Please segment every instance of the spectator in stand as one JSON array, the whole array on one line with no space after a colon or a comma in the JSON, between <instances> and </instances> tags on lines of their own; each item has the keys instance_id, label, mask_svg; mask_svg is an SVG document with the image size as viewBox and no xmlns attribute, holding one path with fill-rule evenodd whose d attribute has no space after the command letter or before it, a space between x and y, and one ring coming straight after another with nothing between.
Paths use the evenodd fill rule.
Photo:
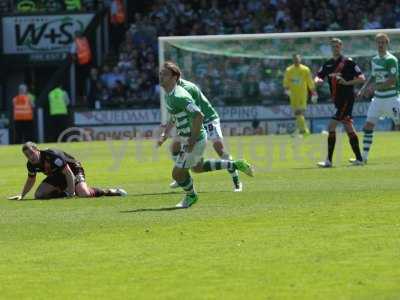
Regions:
<instances>
[{"instance_id":1,"label":"spectator in stand","mask_svg":"<svg viewBox=\"0 0 400 300\"><path fill-rule=\"evenodd\" d=\"M27 87L24 83L18 86L18 94L14 97L12 102L13 106L13 112L14 130L13 135L14 139L14 143L20 144L33 139L34 133L34 122L33 124L34 116L34 99L29 95Z\"/></svg>"},{"instance_id":2,"label":"spectator in stand","mask_svg":"<svg viewBox=\"0 0 400 300\"><path fill-rule=\"evenodd\" d=\"M100 74L100 79L103 85L105 86L107 81L109 80L107 79L111 76L111 72L110 67L108 64L105 64L102 69L101 76Z\"/></svg>"},{"instance_id":3,"label":"spectator in stand","mask_svg":"<svg viewBox=\"0 0 400 300\"><path fill-rule=\"evenodd\" d=\"M215 81L220 82L220 71L218 68L218 66L215 61L210 61L207 66L207 69L206 73L208 77L209 76L211 80Z\"/></svg>"},{"instance_id":4,"label":"spectator in stand","mask_svg":"<svg viewBox=\"0 0 400 300\"><path fill-rule=\"evenodd\" d=\"M383 27L379 21L378 16L375 15L374 12L371 12L368 14L367 21L364 25L363 29L367 30L372 29L378 29Z\"/></svg>"},{"instance_id":5,"label":"spectator in stand","mask_svg":"<svg viewBox=\"0 0 400 300\"><path fill-rule=\"evenodd\" d=\"M15 7L17 12L20 13L29 13L38 11L38 6L36 2L32 0L17 0L15 3Z\"/></svg>"},{"instance_id":6,"label":"spectator in stand","mask_svg":"<svg viewBox=\"0 0 400 300\"><path fill-rule=\"evenodd\" d=\"M65 9L68 11L80 11L82 9L81 0L64 0Z\"/></svg>"},{"instance_id":7,"label":"spectator in stand","mask_svg":"<svg viewBox=\"0 0 400 300\"><path fill-rule=\"evenodd\" d=\"M111 21L111 26L110 31L111 43L114 47L114 51L117 53L120 45L124 38L125 28L126 15L126 11L123 0L112 0L111 3L110 9Z\"/></svg>"},{"instance_id":8,"label":"spectator in stand","mask_svg":"<svg viewBox=\"0 0 400 300\"><path fill-rule=\"evenodd\" d=\"M112 91L111 97L113 105L116 106L120 107L125 105L126 101L126 90L125 86L123 82L117 79L115 88Z\"/></svg>"},{"instance_id":9,"label":"spectator in stand","mask_svg":"<svg viewBox=\"0 0 400 300\"><path fill-rule=\"evenodd\" d=\"M120 70L116 65L111 72L110 70L109 72L109 67L105 68L105 71L101 77L102 82L105 86L106 88L110 90L110 91L116 87L117 83L117 81L121 81L121 82L125 83L125 79L124 76Z\"/></svg>"},{"instance_id":10,"label":"spectator in stand","mask_svg":"<svg viewBox=\"0 0 400 300\"><path fill-rule=\"evenodd\" d=\"M259 103L259 99L260 93L258 85L259 79L258 81L257 75L251 72L248 72L248 76L246 81L245 81L243 85L245 101L247 103Z\"/></svg>"},{"instance_id":11,"label":"spectator in stand","mask_svg":"<svg viewBox=\"0 0 400 300\"><path fill-rule=\"evenodd\" d=\"M291 17L291 15L289 9L284 2L280 1L279 0L277 7L277 9L275 17L275 23L278 24L281 22L285 23L289 21Z\"/></svg>"},{"instance_id":12,"label":"spectator in stand","mask_svg":"<svg viewBox=\"0 0 400 300\"><path fill-rule=\"evenodd\" d=\"M97 68L91 68L89 78L87 78L86 83L85 90L86 88L87 102L90 109L96 109L100 108L100 102L99 93L101 92L101 88L99 89L98 83L99 81L101 85L100 79Z\"/></svg>"},{"instance_id":13,"label":"spectator in stand","mask_svg":"<svg viewBox=\"0 0 400 300\"><path fill-rule=\"evenodd\" d=\"M10 0L4 0L0 1L0 14L5 14L10 12L11 10L11 5Z\"/></svg>"},{"instance_id":14,"label":"spectator in stand","mask_svg":"<svg viewBox=\"0 0 400 300\"><path fill-rule=\"evenodd\" d=\"M102 1L100 0L82 0L82 5L84 9L84 10L89 11L96 11L94 10L99 9Z\"/></svg>"},{"instance_id":15,"label":"spectator in stand","mask_svg":"<svg viewBox=\"0 0 400 300\"><path fill-rule=\"evenodd\" d=\"M153 89L154 84L147 73L140 73L139 82L139 89L140 93L139 94L140 98L143 102L144 105L147 106L151 104L152 97L154 92L154 87Z\"/></svg>"},{"instance_id":16,"label":"spectator in stand","mask_svg":"<svg viewBox=\"0 0 400 300\"><path fill-rule=\"evenodd\" d=\"M157 64L157 36L224 34L239 33L285 32L325 30L365 29L399 26L400 22L400 0L385 1L369 0L371 1L355 0L343 11L343 0L305 0L301 2L290 0L239 0L221 1L153 0L144 11L135 13L132 18L133 21L124 35L124 41L119 49L117 65L126 79L126 91L130 98L134 99L135 105L139 102L148 103L149 97L157 97L157 80L152 67ZM224 60L225 66L216 66L221 62L211 62L203 59L200 54L196 54L192 59L193 73L188 78L204 83L206 89L209 88L213 99L223 98L237 88L238 93L248 93L249 81L246 76L251 61L232 58ZM254 74L260 77L257 89L250 89L262 95L264 101L275 101L284 95L280 83L284 75L274 71L283 67L272 62L266 69L267 73ZM312 50L310 45L303 45L305 54ZM108 0L114 13L116 0ZM228 91L226 86L228 82L237 84ZM220 78L228 78L222 84L218 85ZM143 72L149 73L145 77L137 75ZM109 77L107 73L102 75L102 80ZM145 82L145 93L140 87ZM202 63L197 62L196 57L201 57ZM155 103L159 99L154 98L150 102ZM108 87L108 92L112 93L112 88ZM229 101L236 98L233 94ZM184 70L186 77L189 70ZM135 74L129 72L133 70ZM213 75L218 72L218 76ZM145 99L140 98L144 95Z\"/></svg>"},{"instance_id":17,"label":"spectator in stand","mask_svg":"<svg viewBox=\"0 0 400 300\"><path fill-rule=\"evenodd\" d=\"M100 80L99 79L96 83L95 81L95 87L93 88L92 95L91 94L92 99L89 101L92 103L94 103L94 109L102 109L103 105L104 107L103 96L103 86ZM108 98L107 99L108 101Z\"/></svg>"},{"instance_id":18,"label":"spectator in stand","mask_svg":"<svg viewBox=\"0 0 400 300\"><path fill-rule=\"evenodd\" d=\"M100 91L101 107L110 107L110 103L111 99L110 91L101 83L101 81L97 83L97 87Z\"/></svg>"},{"instance_id":19,"label":"spectator in stand","mask_svg":"<svg viewBox=\"0 0 400 300\"><path fill-rule=\"evenodd\" d=\"M68 107L70 103L70 99L67 93L63 88L62 84L58 84L48 95L49 105L49 112L50 122L51 126L49 126L50 132L50 141L53 142L57 141L61 133L68 127L69 123L69 116Z\"/></svg>"},{"instance_id":20,"label":"spectator in stand","mask_svg":"<svg viewBox=\"0 0 400 300\"><path fill-rule=\"evenodd\" d=\"M263 99L261 100L265 100L269 95L270 94L269 91L268 81L264 77L260 77L262 78L260 79L258 85L260 96Z\"/></svg>"},{"instance_id":21,"label":"spectator in stand","mask_svg":"<svg viewBox=\"0 0 400 300\"><path fill-rule=\"evenodd\" d=\"M134 63L132 59L130 57L128 53L124 52L120 52L119 59L119 61L117 65L118 69L122 71L121 72L125 73L134 68Z\"/></svg>"},{"instance_id":22,"label":"spectator in stand","mask_svg":"<svg viewBox=\"0 0 400 300\"><path fill-rule=\"evenodd\" d=\"M14 1L10 0L0 0L0 14L2 11L2 5L8 7L8 10L12 10L16 11L20 13L41 12L49 12L51 13L67 11L67 12L88 11L94 11L101 8L103 5L103 0L18 0Z\"/></svg>"},{"instance_id":23,"label":"spectator in stand","mask_svg":"<svg viewBox=\"0 0 400 300\"><path fill-rule=\"evenodd\" d=\"M394 9L395 18L395 22L396 28L399 28L400 26L400 0L395 0Z\"/></svg>"},{"instance_id":24,"label":"spectator in stand","mask_svg":"<svg viewBox=\"0 0 400 300\"><path fill-rule=\"evenodd\" d=\"M126 79L127 77L126 83L128 87L128 89L133 90L131 91L136 91L138 88L139 82L138 84L139 73L137 70L133 69L127 72Z\"/></svg>"}]
</instances>

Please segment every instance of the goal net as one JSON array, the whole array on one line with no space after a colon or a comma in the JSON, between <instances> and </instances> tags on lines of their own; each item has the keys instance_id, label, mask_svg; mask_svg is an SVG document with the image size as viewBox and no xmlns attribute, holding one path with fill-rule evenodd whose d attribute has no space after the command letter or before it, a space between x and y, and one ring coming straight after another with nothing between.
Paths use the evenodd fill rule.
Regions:
<instances>
[{"instance_id":1,"label":"goal net","mask_svg":"<svg viewBox=\"0 0 400 300\"><path fill-rule=\"evenodd\" d=\"M353 58L368 77L370 70L370 59L376 54L375 35L379 32L386 32L391 39L390 51L396 55L400 53L400 29L388 29L384 30L314 32L296 33L203 36L159 37L159 62L161 66L165 60L171 60L177 62L183 73L183 77L198 84L214 106L259 105L288 104L282 85L283 75L286 67L292 63L292 54L298 54L302 55L302 63L310 67L314 76L324 61L331 57L330 38L337 37L343 41L343 54ZM329 88L326 83L318 91L320 97L318 102L329 102ZM167 115L164 104L164 94L161 92L161 114L164 123Z\"/></svg>"}]
</instances>

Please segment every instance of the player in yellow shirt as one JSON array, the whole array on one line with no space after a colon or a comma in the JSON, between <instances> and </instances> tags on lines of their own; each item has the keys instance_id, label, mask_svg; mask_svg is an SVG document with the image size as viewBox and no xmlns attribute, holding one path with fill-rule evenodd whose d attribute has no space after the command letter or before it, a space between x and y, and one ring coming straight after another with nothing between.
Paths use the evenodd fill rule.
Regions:
<instances>
[{"instance_id":1,"label":"player in yellow shirt","mask_svg":"<svg viewBox=\"0 0 400 300\"><path fill-rule=\"evenodd\" d=\"M316 103L318 98L310 69L306 66L301 63L301 56L298 54L293 54L293 64L288 67L285 72L284 76L283 85L286 93L290 99L290 104L294 113L296 120L297 126L300 134L309 134L309 130L305 120L304 115L307 105L308 94L311 90L311 102Z\"/></svg>"}]
</instances>

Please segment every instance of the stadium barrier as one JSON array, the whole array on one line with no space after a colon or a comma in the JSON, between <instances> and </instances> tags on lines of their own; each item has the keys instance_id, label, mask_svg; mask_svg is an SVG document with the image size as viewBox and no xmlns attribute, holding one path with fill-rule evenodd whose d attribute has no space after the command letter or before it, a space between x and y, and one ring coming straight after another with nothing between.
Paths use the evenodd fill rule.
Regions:
<instances>
[{"instance_id":1,"label":"stadium barrier","mask_svg":"<svg viewBox=\"0 0 400 300\"><path fill-rule=\"evenodd\" d=\"M112 110L76 111L74 114L74 126L85 130L92 140L151 138L157 137L159 133L159 127L161 120L161 113L160 109L134 109L130 110ZM225 136L245 135L286 134L292 132L295 127L295 122L289 105L266 106L244 106L216 107L221 119L221 126ZM335 110L333 104L318 104L308 106L306 114L312 133L318 133L325 130L328 122ZM367 111L369 102L356 102L354 108L354 122L357 129L361 130ZM379 123L378 130L391 130L392 124L389 119Z\"/></svg>"}]
</instances>

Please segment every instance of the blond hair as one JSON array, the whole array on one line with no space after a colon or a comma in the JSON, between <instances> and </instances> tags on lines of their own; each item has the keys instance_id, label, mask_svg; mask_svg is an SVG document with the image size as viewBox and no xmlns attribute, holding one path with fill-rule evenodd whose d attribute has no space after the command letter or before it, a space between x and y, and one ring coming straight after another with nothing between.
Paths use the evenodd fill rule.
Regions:
<instances>
[{"instance_id":1,"label":"blond hair","mask_svg":"<svg viewBox=\"0 0 400 300\"><path fill-rule=\"evenodd\" d=\"M30 150L34 149L35 150L39 150L38 146L33 142L29 141L25 143L22 146L22 151L25 152L26 150Z\"/></svg>"},{"instance_id":2,"label":"blond hair","mask_svg":"<svg viewBox=\"0 0 400 300\"><path fill-rule=\"evenodd\" d=\"M388 45L390 43L390 39L388 35L385 33L379 33L375 36L375 40L378 40L380 38L384 38L386 41Z\"/></svg>"},{"instance_id":3,"label":"blond hair","mask_svg":"<svg viewBox=\"0 0 400 300\"><path fill-rule=\"evenodd\" d=\"M341 45L343 44L341 39L337 38L331 38L330 42L333 43L337 43Z\"/></svg>"}]
</instances>

